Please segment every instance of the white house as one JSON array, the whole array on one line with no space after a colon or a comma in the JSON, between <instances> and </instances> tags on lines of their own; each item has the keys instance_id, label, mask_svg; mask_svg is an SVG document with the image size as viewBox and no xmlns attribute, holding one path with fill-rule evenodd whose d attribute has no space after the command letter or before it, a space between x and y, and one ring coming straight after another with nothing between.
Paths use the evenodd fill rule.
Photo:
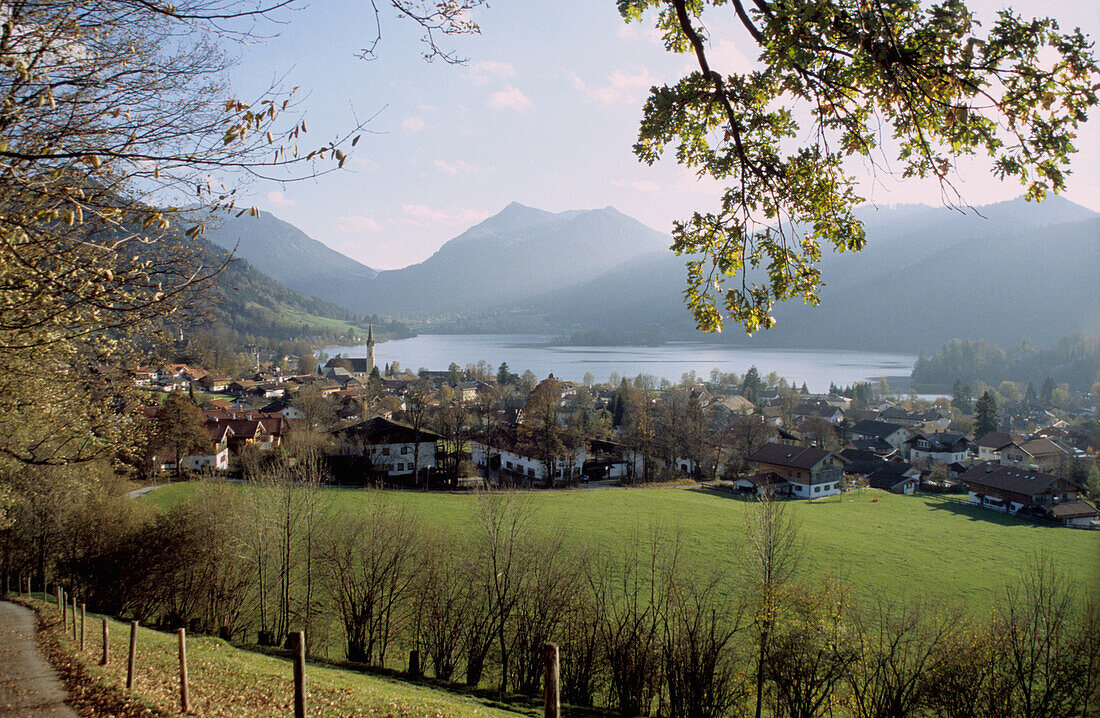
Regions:
<instances>
[{"instance_id":1,"label":"white house","mask_svg":"<svg viewBox=\"0 0 1100 718\"><path fill-rule=\"evenodd\" d=\"M749 456L748 460L755 463L759 474L773 473L787 481L790 487L789 495L796 498L816 499L840 493L845 459L834 452L817 448L768 443Z\"/></svg>"},{"instance_id":2,"label":"white house","mask_svg":"<svg viewBox=\"0 0 1100 718\"><path fill-rule=\"evenodd\" d=\"M418 432L412 427L394 422L381 417L376 417L367 421L338 430L335 434L337 442L336 453L343 456L357 456L369 459L372 466L390 476L412 475L414 471L419 472L436 467L436 446L441 437L434 433L422 429Z\"/></svg>"}]
</instances>

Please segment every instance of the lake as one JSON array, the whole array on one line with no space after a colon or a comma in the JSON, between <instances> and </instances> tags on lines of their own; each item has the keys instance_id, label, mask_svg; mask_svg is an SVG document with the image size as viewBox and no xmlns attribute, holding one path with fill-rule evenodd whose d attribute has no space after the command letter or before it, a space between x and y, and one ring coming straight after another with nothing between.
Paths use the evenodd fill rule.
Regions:
<instances>
[{"instance_id":1,"label":"lake","mask_svg":"<svg viewBox=\"0 0 1100 718\"><path fill-rule=\"evenodd\" d=\"M541 380L552 372L557 378L580 381L589 370L599 382L607 381L612 371L627 378L643 373L678 382L683 374L693 370L704 380L713 369L742 375L755 365L763 377L773 370L796 386L806 383L809 391L826 392L831 382L842 385L885 377L902 377L907 381L917 357L911 354L888 353L845 350L774 349L737 347L701 342L671 342L655 347L613 346L550 346L551 337L524 335L425 335L375 344L376 363L382 368L396 360L402 368L444 370L453 362L462 367L484 360L495 370L504 361L515 374L530 368ZM365 345L326 348L324 355L366 356Z\"/></svg>"}]
</instances>

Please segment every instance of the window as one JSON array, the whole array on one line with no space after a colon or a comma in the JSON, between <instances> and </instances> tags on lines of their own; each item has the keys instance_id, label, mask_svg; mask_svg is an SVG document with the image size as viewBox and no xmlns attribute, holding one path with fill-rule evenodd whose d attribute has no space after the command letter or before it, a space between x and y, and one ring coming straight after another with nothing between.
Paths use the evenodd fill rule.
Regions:
<instances>
[{"instance_id":1,"label":"window","mask_svg":"<svg viewBox=\"0 0 1100 718\"><path fill-rule=\"evenodd\" d=\"M815 486L814 489L814 493L818 493L821 491L822 487L820 486Z\"/></svg>"},{"instance_id":2,"label":"window","mask_svg":"<svg viewBox=\"0 0 1100 718\"><path fill-rule=\"evenodd\" d=\"M397 463L396 466L396 471L403 471L404 469L404 464L402 463Z\"/></svg>"},{"instance_id":3,"label":"window","mask_svg":"<svg viewBox=\"0 0 1100 718\"><path fill-rule=\"evenodd\" d=\"M527 469L527 473L529 477L534 477L535 475L535 471L533 467L528 467Z\"/></svg>"},{"instance_id":4,"label":"window","mask_svg":"<svg viewBox=\"0 0 1100 718\"><path fill-rule=\"evenodd\" d=\"M390 449L388 446L382 448L382 455L385 456L389 456L390 454Z\"/></svg>"},{"instance_id":5,"label":"window","mask_svg":"<svg viewBox=\"0 0 1100 718\"><path fill-rule=\"evenodd\" d=\"M409 447L407 446L402 446L400 452L400 453L404 455L409 453Z\"/></svg>"},{"instance_id":6,"label":"window","mask_svg":"<svg viewBox=\"0 0 1100 718\"><path fill-rule=\"evenodd\" d=\"M506 464L506 468L510 470L514 469L514 465L512 461L507 461Z\"/></svg>"}]
</instances>

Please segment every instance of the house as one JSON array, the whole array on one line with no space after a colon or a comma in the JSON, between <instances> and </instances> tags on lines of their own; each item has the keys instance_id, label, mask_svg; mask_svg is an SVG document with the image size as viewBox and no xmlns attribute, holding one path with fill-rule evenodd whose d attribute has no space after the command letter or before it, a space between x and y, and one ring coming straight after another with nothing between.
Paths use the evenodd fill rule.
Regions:
<instances>
[{"instance_id":1,"label":"house","mask_svg":"<svg viewBox=\"0 0 1100 718\"><path fill-rule=\"evenodd\" d=\"M909 463L895 463L885 462L881 466L867 476L868 486L872 488L884 490L899 494L913 494L919 486L920 480L920 472Z\"/></svg>"},{"instance_id":2,"label":"house","mask_svg":"<svg viewBox=\"0 0 1100 718\"><path fill-rule=\"evenodd\" d=\"M261 451L269 451L279 447L284 439L291 433L291 425L287 419L277 415L267 415L255 418L226 418L213 411L204 411L206 419L204 426L208 432L212 432L211 426L227 426L230 430L227 440L230 451L237 456L247 446L252 446ZM238 416L228 411L227 416ZM255 417L255 414L247 413L248 417Z\"/></svg>"},{"instance_id":3,"label":"house","mask_svg":"<svg viewBox=\"0 0 1100 718\"><path fill-rule=\"evenodd\" d=\"M883 421L869 420L863 420L856 423L849 431L853 438L870 439L876 439L890 446L894 450L900 449L911 436L911 432L902 425Z\"/></svg>"},{"instance_id":4,"label":"house","mask_svg":"<svg viewBox=\"0 0 1100 718\"><path fill-rule=\"evenodd\" d=\"M217 393L224 392L228 389L231 379L227 376L208 373L198 380L199 387L204 391L211 393Z\"/></svg>"},{"instance_id":5,"label":"house","mask_svg":"<svg viewBox=\"0 0 1100 718\"><path fill-rule=\"evenodd\" d=\"M746 416L751 414L755 411L756 406L744 396L738 395L731 396L722 396L715 399L711 402L710 407L716 414L726 419L738 416Z\"/></svg>"},{"instance_id":6,"label":"house","mask_svg":"<svg viewBox=\"0 0 1100 718\"><path fill-rule=\"evenodd\" d=\"M405 476L436 468L436 444L442 439L439 435L423 429L417 430L410 426L378 417L335 431L336 455L362 457L368 459L371 465L391 476Z\"/></svg>"},{"instance_id":7,"label":"house","mask_svg":"<svg viewBox=\"0 0 1100 718\"><path fill-rule=\"evenodd\" d=\"M1050 438L1036 438L1019 445L1019 452L1009 452L1010 457L1017 460L1003 463L1011 463L1036 468L1042 471L1049 471L1057 469L1061 464L1073 456L1073 451L1061 442Z\"/></svg>"},{"instance_id":8,"label":"house","mask_svg":"<svg viewBox=\"0 0 1100 718\"><path fill-rule=\"evenodd\" d=\"M463 403L469 403L476 400L479 386L477 381L464 381L458 383L454 388L456 400Z\"/></svg>"},{"instance_id":9,"label":"house","mask_svg":"<svg viewBox=\"0 0 1100 718\"><path fill-rule=\"evenodd\" d=\"M183 468L188 471L199 472L205 470L216 470L221 471L229 469L229 439L232 434L230 427L224 424L213 424L202 427L210 437L210 443L203 451L190 454L182 459Z\"/></svg>"},{"instance_id":10,"label":"house","mask_svg":"<svg viewBox=\"0 0 1100 718\"><path fill-rule=\"evenodd\" d=\"M751 493L757 496L767 493L773 496L787 497L791 495L792 487L791 483L782 476L773 472L764 472L755 474L743 476L735 480L734 486L739 493Z\"/></svg>"},{"instance_id":11,"label":"house","mask_svg":"<svg viewBox=\"0 0 1100 718\"><path fill-rule=\"evenodd\" d=\"M841 409L827 402L818 400L812 401L803 401L798 404L792 412L792 419L799 420L803 420L813 418L819 418L832 424L836 425L843 421L844 413Z\"/></svg>"},{"instance_id":12,"label":"house","mask_svg":"<svg viewBox=\"0 0 1100 718\"><path fill-rule=\"evenodd\" d=\"M978 454L977 458L981 461L999 461L1001 458L1001 452L1014 443L1010 435L1006 433L997 431L990 431L977 439L976 443L978 450Z\"/></svg>"},{"instance_id":13,"label":"house","mask_svg":"<svg viewBox=\"0 0 1100 718\"><path fill-rule=\"evenodd\" d=\"M846 460L835 452L811 447L802 447L783 444L767 443L747 458L757 466L757 473L773 472L786 479L791 485L790 495L796 498L819 498L839 493Z\"/></svg>"},{"instance_id":14,"label":"house","mask_svg":"<svg viewBox=\"0 0 1100 718\"><path fill-rule=\"evenodd\" d=\"M1066 526L1089 528L1100 528L1100 511L1085 500L1075 500L1056 504L1047 507L1047 513L1051 520Z\"/></svg>"},{"instance_id":15,"label":"house","mask_svg":"<svg viewBox=\"0 0 1100 718\"><path fill-rule=\"evenodd\" d=\"M1032 516L1045 515L1049 509L1059 504L1069 504L1078 500L1081 488L1069 480L1049 474L1013 466L1005 466L986 462L974 466L960 478L968 493L968 502L973 505L1011 514L1024 513Z\"/></svg>"},{"instance_id":16,"label":"house","mask_svg":"<svg viewBox=\"0 0 1100 718\"><path fill-rule=\"evenodd\" d=\"M544 460L531 455L520 439L519 426L511 425L502 427L493 433L489 440L482 439L471 442L471 455L474 462L487 471L497 471L520 477L529 482L546 483L548 467ZM583 446L578 448L570 455L561 458L553 463L553 482L569 482L581 479L588 454L588 446ZM620 467L620 472L627 467Z\"/></svg>"},{"instance_id":17,"label":"house","mask_svg":"<svg viewBox=\"0 0 1100 718\"><path fill-rule=\"evenodd\" d=\"M910 461L926 460L936 464L949 464L966 460L968 449L968 441L964 435L956 432L918 433L908 439L905 443L910 452Z\"/></svg>"},{"instance_id":18,"label":"house","mask_svg":"<svg viewBox=\"0 0 1100 718\"><path fill-rule=\"evenodd\" d=\"M583 473L590 480L629 479L641 472L643 468L641 455L623 444L599 439L592 439L589 443L589 453L583 465Z\"/></svg>"},{"instance_id":19,"label":"house","mask_svg":"<svg viewBox=\"0 0 1100 718\"><path fill-rule=\"evenodd\" d=\"M877 418L881 421L897 424L906 427L915 427L919 425L929 423L934 424L942 430L946 430L950 423L951 417L940 410L935 408L923 411L909 411L899 407L890 407L882 412Z\"/></svg>"}]
</instances>

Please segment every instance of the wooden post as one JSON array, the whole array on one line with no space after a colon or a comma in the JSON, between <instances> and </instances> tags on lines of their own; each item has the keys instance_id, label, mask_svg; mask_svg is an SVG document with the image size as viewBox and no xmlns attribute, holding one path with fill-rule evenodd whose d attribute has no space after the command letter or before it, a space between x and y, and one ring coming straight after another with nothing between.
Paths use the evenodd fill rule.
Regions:
<instances>
[{"instance_id":1,"label":"wooden post","mask_svg":"<svg viewBox=\"0 0 1100 718\"><path fill-rule=\"evenodd\" d=\"M136 649L138 621L134 620L131 624L127 672L126 687L129 690L133 688L136 659Z\"/></svg>"},{"instance_id":2,"label":"wooden post","mask_svg":"<svg viewBox=\"0 0 1100 718\"><path fill-rule=\"evenodd\" d=\"M304 674L305 666L305 631L293 632L294 639L292 643L293 655L294 699L294 712L295 718L305 718L306 714L305 703L305 678Z\"/></svg>"},{"instance_id":3,"label":"wooden post","mask_svg":"<svg viewBox=\"0 0 1100 718\"><path fill-rule=\"evenodd\" d=\"M86 608L84 603L81 603L80 608L80 634L79 638L81 651L85 651L85 628Z\"/></svg>"},{"instance_id":4,"label":"wooden post","mask_svg":"<svg viewBox=\"0 0 1100 718\"><path fill-rule=\"evenodd\" d=\"M544 690L544 718L560 718L561 714L560 703L560 673L559 650L557 644L546 643L543 650L545 683Z\"/></svg>"},{"instance_id":5,"label":"wooden post","mask_svg":"<svg viewBox=\"0 0 1100 718\"><path fill-rule=\"evenodd\" d=\"M179 628L178 632L179 648L181 707L183 713L190 713L189 702L188 677L186 651L186 632L184 628Z\"/></svg>"},{"instance_id":6,"label":"wooden post","mask_svg":"<svg viewBox=\"0 0 1100 718\"><path fill-rule=\"evenodd\" d=\"M67 629L67 596L64 590L61 588L59 595L59 607L61 614L61 618L63 631Z\"/></svg>"},{"instance_id":7,"label":"wooden post","mask_svg":"<svg viewBox=\"0 0 1100 718\"><path fill-rule=\"evenodd\" d=\"M110 652L108 621L105 616L102 620L102 639L103 641L100 665L106 666L109 662Z\"/></svg>"},{"instance_id":8,"label":"wooden post","mask_svg":"<svg viewBox=\"0 0 1100 718\"><path fill-rule=\"evenodd\" d=\"M418 649L411 649L409 656L409 662L408 673L410 677L416 678L420 677L420 657Z\"/></svg>"},{"instance_id":9,"label":"wooden post","mask_svg":"<svg viewBox=\"0 0 1100 718\"><path fill-rule=\"evenodd\" d=\"M77 639L77 603L75 599L75 593L71 598L72 620L72 635L75 643Z\"/></svg>"}]
</instances>

